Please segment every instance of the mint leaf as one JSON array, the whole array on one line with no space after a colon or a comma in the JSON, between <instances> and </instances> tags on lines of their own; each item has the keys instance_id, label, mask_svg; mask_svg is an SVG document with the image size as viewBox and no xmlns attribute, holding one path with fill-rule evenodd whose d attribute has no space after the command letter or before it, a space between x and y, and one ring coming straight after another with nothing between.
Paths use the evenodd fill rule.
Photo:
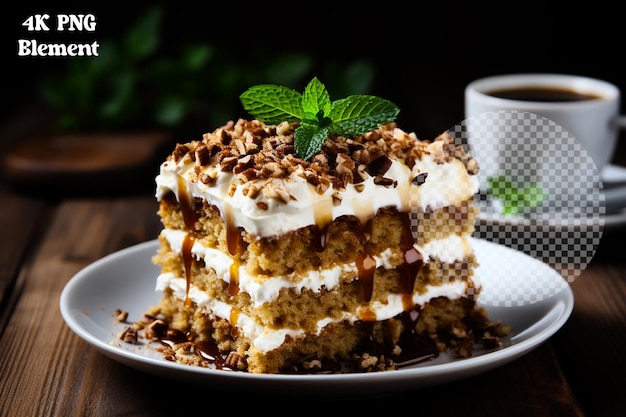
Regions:
<instances>
[{"instance_id":1,"label":"mint leaf","mask_svg":"<svg viewBox=\"0 0 626 417\"><path fill-rule=\"evenodd\" d=\"M296 151L305 161L311 158L320 150L328 135L328 127L321 127L314 124L304 123L295 130L295 145Z\"/></svg>"},{"instance_id":2,"label":"mint leaf","mask_svg":"<svg viewBox=\"0 0 626 417\"><path fill-rule=\"evenodd\" d=\"M257 119L265 124L279 124L284 121L301 123L295 130L295 146L297 154L306 161L320 151L329 134L334 134L348 137L362 135L394 120L400 112L399 108L389 101L371 95L354 95L332 102L324 85L315 76L306 87L302 95L292 89L271 84L258 85L250 88L240 95L240 99L245 109Z\"/></svg>"},{"instance_id":3,"label":"mint leaf","mask_svg":"<svg viewBox=\"0 0 626 417\"><path fill-rule=\"evenodd\" d=\"M244 108L244 109L253 115L260 121L267 124L279 124L284 121L291 122L295 122L302 119L302 95L294 90L285 87L269 84L264 84L251 87L239 96Z\"/></svg>"},{"instance_id":4,"label":"mint leaf","mask_svg":"<svg viewBox=\"0 0 626 417\"><path fill-rule=\"evenodd\" d=\"M495 198L501 202L503 207L502 212L503 215L516 215L525 209L531 209L540 206L546 196L542 188L536 183L529 183L522 187L518 187L510 179L505 176L500 175L498 176L492 176L488 178L488 192Z\"/></svg>"},{"instance_id":5,"label":"mint leaf","mask_svg":"<svg viewBox=\"0 0 626 417\"><path fill-rule=\"evenodd\" d=\"M330 114L331 108L331 103L329 94L323 84L315 77L311 81L306 87L302 97L302 114L304 122L316 124L321 121Z\"/></svg>"},{"instance_id":6,"label":"mint leaf","mask_svg":"<svg viewBox=\"0 0 626 417\"><path fill-rule=\"evenodd\" d=\"M535 183L531 183L526 186L522 189L522 194L523 202L525 207L534 208L538 207L544 201L546 196L543 190L539 185Z\"/></svg>"},{"instance_id":7,"label":"mint leaf","mask_svg":"<svg viewBox=\"0 0 626 417\"><path fill-rule=\"evenodd\" d=\"M501 200L507 199L507 195L517 188L513 182L503 175L497 176L491 176L487 179L488 183L488 191L494 198L503 199Z\"/></svg>"},{"instance_id":8,"label":"mint leaf","mask_svg":"<svg viewBox=\"0 0 626 417\"><path fill-rule=\"evenodd\" d=\"M363 95L353 95L346 98L335 101L332 104L330 115L332 122L331 133L345 136L356 135L362 135L385 124L394 121L400 110L391 102L375 96Z\"/></svg>"}]
</instances>

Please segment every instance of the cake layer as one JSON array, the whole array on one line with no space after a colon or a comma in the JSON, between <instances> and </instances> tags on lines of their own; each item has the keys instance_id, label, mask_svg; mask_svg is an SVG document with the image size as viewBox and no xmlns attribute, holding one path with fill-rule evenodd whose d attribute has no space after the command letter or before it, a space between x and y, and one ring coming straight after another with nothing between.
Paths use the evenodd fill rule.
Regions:
<instances>
[{"instance_id":1,"label":"cake layer","mask_svg":"<svg viewBox=\"0 0 626 417\"><path fill-rule=\"evenodd\" d=\"M159 311L175 329L183 329L194 336L194 340L214 342L220 351L236 353L242 361L240 367L252 373L268 373L287 372L297 367L301 373L310 361L321 360L346 360L369 351L374 355L377 351L396 352L387 358L396 364L379 364L382 370L393 369L402 358L415 359L415 342L404 345L400 340L408 334L415 340L417 330L422 343L417 349L436 357L438 350L446 350L452 346L435 345L438 333L454 339L455 332L467 332L474 325L482 326L487 321L481 310L475 310L475 301L462 297L450 299L445 296L434 298L420 307L390 319L374 322L342 320L324 321L317 331L296 330L285 328L272 331L257 325L245 315L237 314L236 326L233 326L233 317L226 305L211 300L209 305L202 303L210 300L201 292L191 291L193 297L198 296L199 304L186 305L181 298L186 291L174 284L174 290L165 287L163 297L159 305ZM159 277L160 282L170 281L166 278ZM458 336L459 341L465 338L464 334ZM370 367L363 364L361 371ZM184 279L177 282L184 285Z\"/></svg>"},{"instance_id":2,"label":"cake layer","mask_svg":"<svg viewBox=\"0 0 626 417\"><path fill-rule=\"evenodd\" d=\"M230 230L216 207L206 204L196 204L195 222L191 231L185 224L183 210L174 195L170 193L161 200L159 214L166 229L190 232L195 242L207 248L213 248L227 255L238 256L238 262L244 265L248 274L261 276L288 275L295 272L301 274L315 268L329 269L336 264L354 261L355 254L366 252L372 255L379 255L390 247L399 246L408 240L411 246L414 240L419 246L422 257L428 256L426 249L430 243L451 236L470 236L474 231L475 210L472 199L461 202L459 206L442 207L436 210L419 211L409 215L401 213L392 207L383 207L363 224L354 216L341 216L321 229L314 224L279 236L259 237L240 229ZM395 258L388 260L397 266L403 263L403 254L396 253ZM238 246L238 254L229 249ZM445 256L445 246L439 256Z\"/></svg>"}]
</instances>

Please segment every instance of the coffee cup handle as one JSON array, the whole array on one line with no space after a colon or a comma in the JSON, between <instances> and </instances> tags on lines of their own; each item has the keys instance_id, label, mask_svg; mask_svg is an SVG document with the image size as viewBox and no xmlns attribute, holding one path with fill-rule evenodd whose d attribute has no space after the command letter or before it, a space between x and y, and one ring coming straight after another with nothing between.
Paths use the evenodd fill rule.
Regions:
<instances>
[{"instance_id":1,"label":"coffee cup handle","mask_svg":"<svg viewBox=\"0 0 626 417\"><path fill-rule=\"evenodd\" d=\"M613 119L613 123L620 129L626 129L626 115L618 115Z\"/></svg>"}]
</instances>

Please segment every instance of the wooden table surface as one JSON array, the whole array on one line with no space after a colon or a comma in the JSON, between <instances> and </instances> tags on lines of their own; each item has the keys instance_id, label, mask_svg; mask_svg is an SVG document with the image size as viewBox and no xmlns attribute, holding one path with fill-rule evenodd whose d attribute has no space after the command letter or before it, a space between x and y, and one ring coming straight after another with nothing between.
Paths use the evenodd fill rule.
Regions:
<instances>
[{"instance_id":1,"label":"wooden table surface","mask_svg":"<svg viewBox=\"0 0 626 417\"><path fill-rule=\"evenodd\" d=\"M281 393L258 395L245 389L224 389L183 383L150 375L121 364L105 356L73 333L63 320L59 307L59 298L64 287L73 275L89 264L115 251L156 238L161 226L156 215L157 203L150 193L44 199L16 192L0 185L0 333L0 416L144 416L207 415L224 406L230 411L258 410L264 406L268 412L288 411L292 399ZM405 391L386 397L333 400L314 410L324 412L337 405L353 412L375 410L378 406L393 410L412 410L416 415L471 416L619 416L626 412L626 272L625 227L619 225L604 231L600 246L590 265L571 285L575 298L574 310L567 323L551 338L526 355L508 364L482 374L442 385ZM299 409L305 409L318 399L304 396Z\"/></svg>"}]
</instances>

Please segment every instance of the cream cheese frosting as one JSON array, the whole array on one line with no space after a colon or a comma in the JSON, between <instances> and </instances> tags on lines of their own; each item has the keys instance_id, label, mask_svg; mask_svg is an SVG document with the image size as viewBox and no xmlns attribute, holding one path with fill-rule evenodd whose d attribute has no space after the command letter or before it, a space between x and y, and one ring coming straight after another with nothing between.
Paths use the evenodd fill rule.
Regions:
<instances>
[{"instance_id":1,"label":"cream cheese frosting","mask_svg":"<svg viewBox=\"0 0 626 417\"><path fill-rule=\"evenodd\" d=\"M396 187L384 187L376 185L373 176L358 184L347 184L339 203L333 196L335 190L331 187L321 194L301 176L295 173L285 178L272 178L273 186L285 190L292 198L287 204L279 203L274 199L265 197L262 192L254 199L243 194L243 187L238 187L231 193L234 174L227 172L219 172L215 182L210 185L188 179L194 176L195 164L186 158L176 163L171 160L163 162L156 178L156 198L160 200L170 190L180 197L181 178L188 194L193 197L202 199L216 206L224 216L228 212L235 226L244 228L248 233L260 236L278 235L311 225L333 220L342 215L355 215L364 222L381 207L395 206L399 211L409 211L417 203L420 209L435 209L449 205L457 205L470 198L478 191L478 178L467 173L463 162L453 159L446 163L437 163L433 155L425 154L411 170L403 163L394 159L385 176L397 182ZM411 179L422 173L427 173L426 181L420 185L411 184ZM259 201L264 202L264 209L259 208ZM269 180L256 180L263 183Z\"/></svg>"}]
</instances>

